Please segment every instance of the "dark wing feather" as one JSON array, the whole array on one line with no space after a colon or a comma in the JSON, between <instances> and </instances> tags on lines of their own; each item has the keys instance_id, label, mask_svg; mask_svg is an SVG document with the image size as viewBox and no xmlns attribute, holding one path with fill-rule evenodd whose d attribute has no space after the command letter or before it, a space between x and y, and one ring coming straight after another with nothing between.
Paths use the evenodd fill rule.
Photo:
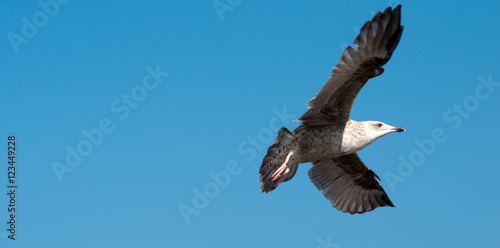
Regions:
<instances>
[{"instance_id":1,"label":"dark wing feather","mask_svg":"<svg viewBox=\"0 0 500 248\"><path fill-rule=\"evenodd\" d=\"M364 164L356 153L351 154L329 160L322 160L313 163L313 166L308 173L311 180L318 189L323 192L324 196L331 201L332 205L339 210L344 212L348 212L352 214L366 212L382 206L394 206L381 186L376 179L378 176Z\"/></svg>"},{"instance_id":2,"label":"dark wing feather","mask_svg":"<svg viewBox=\"0 0 500 248\"><path fill-rule=\"evenodd\" d=\"M354 47L348 46L345 50L342 57L334 68L330 77L318 94L309 101L309 107L307 112L297 120L305 125L312 126L316 126L329 125L337 123L344 123L348 120L353 103L357 95L366 82L371 78L380 75L383 71L382 67L389 60L399 41L404 27L400 25L400 17L401 7L399 4L395 9L387 8L383 13L378 12L372 20L365 23L354 42Z\"/></svg>"}]
</instances>

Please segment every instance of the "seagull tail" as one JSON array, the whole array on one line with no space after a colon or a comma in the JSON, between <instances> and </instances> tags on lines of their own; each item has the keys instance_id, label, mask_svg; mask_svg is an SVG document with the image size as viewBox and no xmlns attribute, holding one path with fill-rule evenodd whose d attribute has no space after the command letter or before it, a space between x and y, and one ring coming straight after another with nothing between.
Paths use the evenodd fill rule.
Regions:
<instances>
[{"instance_id":1,"label":"seagull tail","mask_svg":"<svg viewBox=\"0 0 500 248\"><path fill-rule=\"evenodd\" d=\"M263 160L262 165L259 171L260 175L259 181L262 182L260 188L262 192L269 192L275 189L278 185L291 179L295 174L299 164L288 164L289 160L293 153L291 150L291 145L295 137L294 133L283 126L278 132L278 134L274 144L269 147L266 155Z\"/></svg>"}]
</instances>

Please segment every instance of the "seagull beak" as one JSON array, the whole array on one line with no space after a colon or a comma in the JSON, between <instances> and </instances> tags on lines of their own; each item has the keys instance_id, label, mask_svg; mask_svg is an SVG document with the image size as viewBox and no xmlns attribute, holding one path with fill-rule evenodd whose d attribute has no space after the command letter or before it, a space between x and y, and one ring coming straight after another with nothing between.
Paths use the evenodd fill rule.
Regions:
<instances>
[{"instance_id":1,"label":"seagull beak","mask_svg":"<svg viewBox=\"0 0 500 248\"><path fill-rule=\"evenodd\" d=\"M392 130L394 132L405 132L406 130L402 127L393 127Z\"/></svg>"}]
</instances>

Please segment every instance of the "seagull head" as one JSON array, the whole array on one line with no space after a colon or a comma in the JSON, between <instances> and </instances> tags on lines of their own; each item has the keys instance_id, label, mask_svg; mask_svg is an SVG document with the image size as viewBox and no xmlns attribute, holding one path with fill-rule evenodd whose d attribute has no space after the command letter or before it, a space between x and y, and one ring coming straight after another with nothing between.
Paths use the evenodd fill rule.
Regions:
<instances>
[{"instance_id":1,"label":"seagull head","mask_svg":"<svg viewBox=\"0 0 500 248\"><path fill-rule=\"evenodd\" d=\"M366 121L364 122L365 126L365 129L366 135L372 139L373 141L384 136L389 133L398 132L405 132L405 128L398 126L391 126L381 122L377 121Z\"/></svg>"}]
</instances>

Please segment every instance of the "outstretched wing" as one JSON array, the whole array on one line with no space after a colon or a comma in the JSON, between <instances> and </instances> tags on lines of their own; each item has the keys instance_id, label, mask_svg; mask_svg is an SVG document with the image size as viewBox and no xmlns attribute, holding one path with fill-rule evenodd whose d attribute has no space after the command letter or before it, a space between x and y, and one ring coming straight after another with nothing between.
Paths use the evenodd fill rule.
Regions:
<instances>
[{"instance_id":1,"label":"outstretched wing","mask_svg":"<svg viewBox=\"0 0 500 248\"><path fill-rule=\"evenodd\" d=\"M322 160L313 163L313 166L308 173L311 180L318 189L323 192L324 196L331 201L332 205L339 210L344 212L348 212L352 214L366 212L382 206L395 207L381 186L376 179L378 176L362 162L357 153L347 155L329 160Z\"/></svg>"},{"instance_id":2,"label":"outstretched wing","mask_svg":"<svg viewBox=\"0 0 500 248\"><path fill-rule=\"evenodd\" d=\"M309 106L308 111L301 117L297 120L305 125L314 126L330 125L339 122L343 123L348 120L353 103L357 95L366 82L371 78L380 75L383 71L382 67L389 60L399 41L404 27L400 25L400 20L401 4L394 9L388 8L382 13L379 11L371 21L367 21L354 41L355 47L347 46L342 57L334 68L330 77L318 94L311 99L308 104Z\"/></svg>"}]
</instances>

